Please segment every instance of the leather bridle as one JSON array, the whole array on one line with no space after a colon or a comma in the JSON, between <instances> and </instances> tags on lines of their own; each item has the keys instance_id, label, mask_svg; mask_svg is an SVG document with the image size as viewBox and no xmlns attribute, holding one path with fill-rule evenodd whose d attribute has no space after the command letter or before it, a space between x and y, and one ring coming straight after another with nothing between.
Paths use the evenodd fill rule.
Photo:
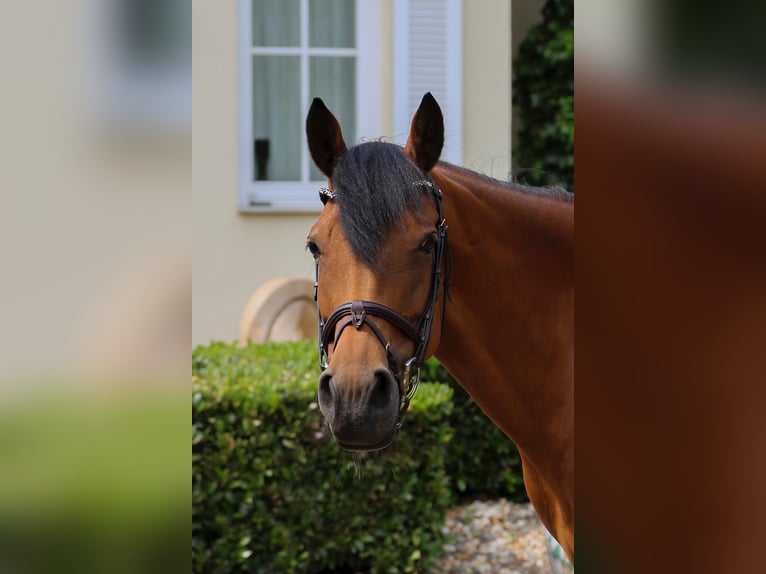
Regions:
<instances>
[{"instance_id":1,"label":"leather bridle","mask_svg":"<svg viewBox=\"0 0 766 574\"><path fill-rule=\"evenodd\" d=\"M434 251L434 260L430 293L426 305L418 323L414 325L394 309L376 302L365 300L355 300L339 305L325 321L319 308L318 295L319 265L315 268L314 298L317 303L319 360L322 370L327 369L329 365L328 349L330 344L336 345L345 329L351 324L357 331L366 324L385 349L390 370L399 385L400 405L396 423L398 427L419 384L421 368L430 337L435 307L442 278L442 263L444 259L444 291L442 303L442 330L444 321L452 265L448 242L447 227L442 208L442 193L435 184L427 179L413 183L430 190L436 206L438 217L436 228L438 239ZM414 355L404 362L402 369L391 345L378 326L371 320L371 316L385 320L406 335L415 345ZM337 193L323 187L319 192L323 202L336 199Z\"/></svg>"}]
</instances>

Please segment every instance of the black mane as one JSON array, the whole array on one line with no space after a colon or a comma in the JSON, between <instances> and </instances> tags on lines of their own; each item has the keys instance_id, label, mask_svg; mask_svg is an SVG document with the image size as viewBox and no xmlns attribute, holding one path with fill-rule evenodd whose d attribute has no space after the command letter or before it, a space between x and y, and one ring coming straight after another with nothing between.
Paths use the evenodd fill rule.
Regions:
<instances>
[{"instance_id":1,"label":"black mane","mask_svg":"<svg viewBox=\"0 0 766 574\"><path fill-rule=\"evenodd\" d=\"M527 195L532 195L560 201L567 203L574 203L574 194L559 186L554 185L541 187L522 184L515 181L505 181L499 180L487 175L459 166L440 161L439 165L448 167L485 183Z\"/></svg>"},{"instance_id":2,"label":"black mane","mask_svg":"<svg viewBox=\"0 0 766 574\"><path fill-rule=\"evenodd\" d=\"M419 208L427 188L416 183L427 179L423 172L408 159L399 145L375 141L364 143L351 148L340 158L333 174L333 183L336 191L341 223L345 235L355 255L367 266L374 266L385 237L406 211Z\"/></svg>"}]
</instances>

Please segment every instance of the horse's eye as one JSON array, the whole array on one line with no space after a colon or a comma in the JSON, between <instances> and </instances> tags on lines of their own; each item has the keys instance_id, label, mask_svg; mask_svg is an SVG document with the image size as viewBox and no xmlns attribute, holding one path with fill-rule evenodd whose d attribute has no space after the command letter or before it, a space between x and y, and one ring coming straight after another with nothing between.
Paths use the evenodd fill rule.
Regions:
<instances>
[{"instance_id":1,"label":"horse's eye","mask_svg":"<svg viewBox=\"0 0 766 574\"><path fill-rule=\"evenodd\" d=\"M430 235L424 239L420 245L419 250L429 254L434 252L436 245L437 241L435 235Z\"/></svg>"},{"instance_id":2,"label":"horse's eye","mask_svg":"<svg viewBox=\"0 0 766 574\"><path fill-rule=\"evenodd\" d=\"M313 240L309 240L307 243L307 248L310 252L315 260L318 259L321 253L319 248L317 244Z\"/></svg>"}]
</instances>

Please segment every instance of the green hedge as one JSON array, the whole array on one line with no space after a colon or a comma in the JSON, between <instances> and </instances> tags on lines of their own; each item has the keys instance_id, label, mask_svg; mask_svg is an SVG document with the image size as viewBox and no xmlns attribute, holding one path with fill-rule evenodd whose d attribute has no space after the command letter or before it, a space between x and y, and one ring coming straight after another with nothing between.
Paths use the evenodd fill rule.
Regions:
<instances>
[{"instance_id":1,"label":"green hedge","mask_svg":"<svg viewBox=\"0 0 766 574\"><path fill-rule=\"evenodd\" d=\"M424 378L444 383L421 383L395 443L382 452L356 456L338 448L324 427L316 401L316 384L319 372L314 342L238 346L234 344L216 343L193 350L193 466L192 563L194 572L315 572L340 570L382 572L424 571L441 552L444 512L461 495L485 494L524 497L517 455L512 444L485 416L439 364L431 360L424 370Z\"/></svg>"}]
</instances>

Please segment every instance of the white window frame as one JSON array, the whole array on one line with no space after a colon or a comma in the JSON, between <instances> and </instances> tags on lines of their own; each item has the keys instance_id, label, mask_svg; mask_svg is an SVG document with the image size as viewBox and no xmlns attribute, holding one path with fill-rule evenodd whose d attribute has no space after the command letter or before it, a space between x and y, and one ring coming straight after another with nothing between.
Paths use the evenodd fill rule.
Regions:
<instances>
[{"instance_id":1,"label":"white window frame","mask_svg":"<svg viewBox=\"0 0 766 574\"><path fill-rule=\"evenodd\" d=\"M462 54L463 0L442 0L441 4L430 2L421 2L420 9L438 9L443 8L446 12L446 67L444 71L446 78L445 87L446 93L440 94L439 89L431 89L434 96L441 103L445 124L445 141L441 158L454 164L461 165L463 136L462 124L463 110L463 59ZM394 0L394 89L393 112L395 141L403 146L409 133L411 118L415 111L410 105L410 66L413 56L410 45L410 7L420 0Z\"/></svg>"},{"instance_id":2,"label":"white window frame","mask_svg":"<svg viewBox=\"0 0 766 574\"><path fill-rule=\"evenodd\" d=\"M294 48L252 48L252 38L251 0L238 0L239 121L239 179L238 202L240 213L318 213L322 207L317 190L323 183L310 180L310 157L306 141L302 138L301 151L301 181L255 181L253 175L252 145L253 140L252 79L251 55L256 54L301 55L301 101L304 119L314 96L309 93L309 55L343 56L356 55L356 115L357 135L344 134L348 146L355 144L357 139L381 136L381 25L382 20L381 7L382 0L356 0L356 48L308 48L308 0L301 0L301 46Z\"/></svg>"}]
</instances>

